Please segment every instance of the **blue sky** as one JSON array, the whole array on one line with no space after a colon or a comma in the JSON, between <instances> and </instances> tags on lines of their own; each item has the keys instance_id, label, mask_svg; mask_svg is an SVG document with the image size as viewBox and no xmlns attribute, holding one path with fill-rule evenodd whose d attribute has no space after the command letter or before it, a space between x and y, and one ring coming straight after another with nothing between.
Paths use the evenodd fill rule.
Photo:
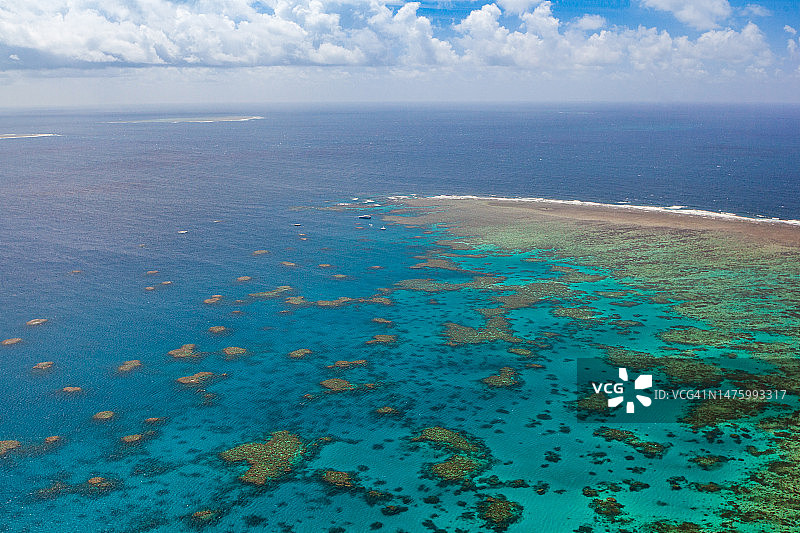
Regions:
<instances>
[{"instance_id":1,"label":"blue sky","mask_svg":"<svg viewBox=\"0 0 800 533\"><path fill-rule=\"evenodd\" d=\"M0 0L0 107L180 103L231 103L349 101L697 101L796 102L800 100L800 6L791 1L683 0L519 0L424 2L367 0Z\"/></svg>"}]
</instances>

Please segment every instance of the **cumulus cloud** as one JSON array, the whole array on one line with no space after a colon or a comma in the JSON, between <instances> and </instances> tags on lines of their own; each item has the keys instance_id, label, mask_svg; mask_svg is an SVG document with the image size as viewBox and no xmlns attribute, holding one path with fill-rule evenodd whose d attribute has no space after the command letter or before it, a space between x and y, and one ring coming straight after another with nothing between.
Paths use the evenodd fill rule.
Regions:
<instances>
[{"instance_id":1,"label":"cumulus cloud","mask_svg":"<svg viewBox=\"0 0 800 533\"><path fill-rule=\"evenodd\" d=\"M698 30L704 30L718 27L718 23L730 17L732 9L727 0L640 0L644 6L663 11L671 12L678 20Z\"/></svg>"},{"instance_id":2,"label":"cumulus cloud","mask_svg":"<svg viewBox=\"0 0 800 533\"><path fill-rule=\"evenodd\" d=\"M599 15L586 14L573 23L573 26L581 30L596 30L602 28L606 23L605 18Z\"/></svg>"},{"instance_id":3,"label":"cumulus cloud","mask_svg":"<svg viewBox=\"0 0 800 533\"><path fill-rule=\"evenodd\" d=\"M785 25L783 29L784 29L785 32L790 34L793 35L797 34L797 30L791 26L787 25Z\"/></svg>"},{"instance_id":4,"label":"cumulus cloud","mask_svg":"<svg viewBox=\"0 0 800 533\"><path fill-rule=\"evenodd\" d=\"M505 11L514 14L520 14L529 11L532 7L536 6L542 2L542 0L498 0L497 4Z\"/></svg>"},{"instance_id":5,"label":"cumulus cloud","mask_svg":"<svg viewBox=\"0 0 800 533\"><path fill-rule=\"evenodd\" d=\"M742 10L743 14L755 16L760 17L768 17L772 15L772 12L768 9L758 4L747 4Z\"/></svg>"},{"instance_id":6,"label":"cumulus cloud","mask_svg":"<svg viewBox=\"0 0 800 533\"><path fill-rule=\"evenodd\" d=\"M642 72L703 75L764 70L775 61L760 27L750 22L740 30L715 26L731 14L727 0L641 0L645 5L674 12L676 17L706 31L693 39L658 28L610 26L602 16L589 14L564 22L554 14L552 2L536 0L501 0L476 7L468 15L446 27L438 27L428 18L419 14L419 2L391 5L379 0L196 0L187 3L168 0L0 0L0 59L0 69L106 66L133 67L145 66L180 67L344 66L389 67L410 71L438 68L504 66L527 70L541 76L567 72L604 71L613 76Z\"/></svg>"}]
</instances>

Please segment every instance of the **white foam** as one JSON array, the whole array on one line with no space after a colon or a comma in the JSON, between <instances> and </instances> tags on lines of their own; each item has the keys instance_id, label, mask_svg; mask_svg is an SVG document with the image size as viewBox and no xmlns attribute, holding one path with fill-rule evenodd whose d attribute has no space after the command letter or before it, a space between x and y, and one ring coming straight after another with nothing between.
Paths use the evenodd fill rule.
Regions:
<instances>
[{"instance_id":1,"label":"white foam","mask_svg":"<svg viewBox=\"0 0 800 533\"><path fill-rule=\"evenodd\" d=\"M264 116L231 116L227 117L196 117L174 118L151 119L128 121L111 121L106 123L111 124L128 124L151 123L167 123L171 124L188 123L205 123L228 122L243 122L264 119Z\"/></svg>"},{"instance_id":2,"label":"white foam","mask_svg":"<svg viewBox=\"0 0 800 533\"><path fill-rule=\"evenodd\" d=\"M38 133L36 134L0 134L0 139L9 139L28 138L51 137L62 136L54 133Z\"/></svg>"},{"instance_id":3,"label":"white foam","mask_svg":"<svg viewBox=\"0 0 800 533\"><path fill-rule=\"evenodd\" d=\"M767 219L742 216L733 213L715 212L697 209L689 209L684 206L677 206L663 207L653 206L610 204L596 202L575 200L560 200L535 197L504 197L465 195L435 195L427 198L450 200L500 200L514 202L539 203L600 207L665 213L690 215L707 218L744 221L765 224L786 224L800 226L800 220L792 219L782 219L775 217ZM410 196L395 196L391 199L403 199L417 197L409 195Z\"/></svg>"}]
</instances>

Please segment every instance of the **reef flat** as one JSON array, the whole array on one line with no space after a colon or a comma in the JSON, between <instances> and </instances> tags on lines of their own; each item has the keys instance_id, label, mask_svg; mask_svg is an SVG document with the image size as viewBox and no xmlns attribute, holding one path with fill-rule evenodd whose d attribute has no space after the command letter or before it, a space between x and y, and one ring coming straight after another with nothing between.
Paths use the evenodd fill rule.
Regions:
<instances>
[{"instance_id":1,"label":"reef flat","mask_svg":"<svg viewBox=\"0 0 800 533\"><path fill-rule=\"evenodd\" d=\"M728 214L557 201L443 196L399 199L386 221L423 228L436 227L449 236L437 244L458 253L522 256L535 253L534 261L564 261L570 266L549 269L565 273L557 280L568 284L579 306L554 303L566 293L538 294L539 299L525 296L531 284L505 281L484 286L490 291L511 290L511 295L493 296L505 310L493 315L483 328L474 326L470 330L486 332L476 342L531 342L519 329L520 317L504 325L502 334L488 335L492 320L509 319L511 309L534 307L550 300L553 316L572 318L575 324L558 332L576 340L571 357L597 357L608 364L658 375L671 385L699 388L740 389L748 394L738 398L705 399L690 403L680 418L662 420L665 439L648 443L632 430L637 425L598 426L594 434L610 442L619 441L660 462L663 469L675 471L676 461L689 461L688 473L667 478L672 491L688 490L704 494L702 502L686 508L688 520L663 517L670 504L664 499L632 509L622 496L594 499L590 506L611 531L644 528L649 531L792 531L800 519L792 487L800 470L797 448L800 338L800 225L795 221L744 218ZM576 408L586 416L608 414L607 395L579 396ZM747 466L738 472L703 480L694 470L719 471L734 457ZM620 290L587 290L604 275L627 288ZM625 479L631 491L650 491L650 483L666 481L650 476L649 481ZM781 401L768 402L750 392L781 389ZM622 482L625 475L604 452L597 464L607 463ZM609 327L622 336L613 347L602 344ZM646 306L654 304L665 309L660 316L647 318ZM600 489L585 487L584 495L593 497L609 489L606 481ZM432 281L415 280L414 287L437 290ZM767 449L741 445L748 440L760 440ZM658 432L659 426L641 425L651 435ZM491 275L508 277L513 272L492 270ZM602 309L616 306L620 313L611 316ZM626 307L638 311L626 318L620 316ZM624 485L611 482L612 495ZM447 325L447 335L452 337L455 325ZM701 446L707 455L699 455L694 447ZM708 453L725 450L729 455Z\"/></svg>"}]
</instances>

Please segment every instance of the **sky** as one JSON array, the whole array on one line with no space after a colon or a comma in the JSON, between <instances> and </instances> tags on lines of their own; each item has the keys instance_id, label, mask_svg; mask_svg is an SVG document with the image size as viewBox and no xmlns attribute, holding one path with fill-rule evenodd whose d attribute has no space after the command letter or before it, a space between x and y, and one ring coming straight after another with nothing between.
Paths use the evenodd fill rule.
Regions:
<instances>
[{"instance_id":1,"label":"sky","mask_svg":"<svg viewBox=\"0 0 800 533\"><path fill-rule=\"evenodd\" d=\"M407 2L375 0L0 0L0 108L169 104L227 104L293 102L549 102L553 101L708 102L800 102L800 1L783 0L496 0Z\"/></svg>"}]
</instances>

